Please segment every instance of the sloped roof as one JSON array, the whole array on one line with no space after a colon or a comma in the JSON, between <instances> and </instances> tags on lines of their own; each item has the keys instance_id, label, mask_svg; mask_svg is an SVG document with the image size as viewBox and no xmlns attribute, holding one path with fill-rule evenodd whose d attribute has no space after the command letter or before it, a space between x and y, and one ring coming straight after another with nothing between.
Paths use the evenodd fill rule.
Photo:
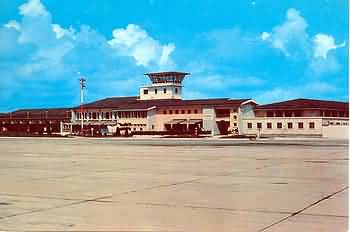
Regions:
<instances>
[{"instance_id":1,"label":"sloped roof","mask_svg":"<svg viewBox=\"0 0 350 232\"><path fill-rule=\"evenodd\" d=\"M42 109L23 109L1 115L0 114L0 118L5 119L3 118L10 119L8 118L15 119L28 119L26 118L33 119L63 119L68 118L71 116L69 114L71 109L69 108L44 108Z\"/></svg>"},{"instance_id":2,"label":"sloped roof","mask_svg":"<svg viewBox=\"0 0 350 232\"><path fill-rule=\"evenodd\" d=\"M102 108L125 109L148 109L152 107L177 106L228 106L237 107L246 101L251 99L232 99L226 98L204 99L185 100L177 99L168 99L146 100L140 100L136 97L110 97L112 98L107 98L90 103L83 105L84 108ZM74 108L78 109L79 107Z\"/></svg>"},{"instance_id":3,"label":"sloped roof","mask_svg":"<svg viewBox=\"0 0 350 232\"><path fill-rule=\"evenodd\" d=\"M310 99L306 99L298 98L300 99L295 99L286 101L278 102L270 104L260 105L256 106L256 110L294 110L313 109L321 109L342 110L349 110L349 103L347 102L334 101L324 100Z\"/></svg>"}]
</instances>

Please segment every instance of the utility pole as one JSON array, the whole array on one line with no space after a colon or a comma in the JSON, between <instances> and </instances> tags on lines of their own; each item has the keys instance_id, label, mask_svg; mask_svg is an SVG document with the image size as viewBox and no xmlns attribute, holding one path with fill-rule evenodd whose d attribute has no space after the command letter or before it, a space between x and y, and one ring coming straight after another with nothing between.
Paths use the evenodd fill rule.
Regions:
<instances>
[{"instance_id":1,"label":"utility pole","mask_svg":"<svg viewBox=\"0 0 350 232\"><path fill-rule=\"evenodd\" d=\"M79 78L80 84L80 105L81 121L81 135L83 135L83 129L84 113L83 105L84 97L84 88L86 87L85 84L86 81L82 75L80 79ZM79 72L78 74L80 74Z\"/></svg>"}]
</instances>

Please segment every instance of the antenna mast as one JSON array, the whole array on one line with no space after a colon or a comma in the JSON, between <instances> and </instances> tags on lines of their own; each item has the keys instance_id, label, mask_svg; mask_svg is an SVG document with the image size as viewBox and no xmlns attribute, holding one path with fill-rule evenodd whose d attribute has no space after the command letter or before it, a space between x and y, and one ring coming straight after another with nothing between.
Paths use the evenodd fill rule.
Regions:
<instances>
[{"instance_id":1,"label":"antenna mast","mask_svg":"<svg viewBox=\"0 0 350 232\"><path fill-rule=\"evenodd\" d=\"M79 79L80 83L80 105L81 121L81 135L83 135L83 130L84 124L83 126L84 120L84 111L83 107L84 97L84 88L86 87L85 84L86 81L83 76Z\"/></svg>"}]
</instances>

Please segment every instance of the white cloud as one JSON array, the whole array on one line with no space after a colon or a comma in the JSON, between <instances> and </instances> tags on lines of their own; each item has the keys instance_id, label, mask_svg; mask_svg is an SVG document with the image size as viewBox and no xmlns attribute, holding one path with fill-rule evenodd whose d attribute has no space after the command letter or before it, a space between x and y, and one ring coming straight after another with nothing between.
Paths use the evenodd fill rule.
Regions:
<instances>
[{"instance_id":1,"label":"white cloud","mask_svg":"<svg viewBox=\"0 0 350 232\"><path fill-rule=\"evenodd\" d=\"M25 16L29 16L34 17L47 15L48 13L43 5L40 0L29 0L28 2L23 4L19 7L20 13L21 15Z\"/></svg>"},{"instance_id":2,"label":"white cloud","mask_svg":"<svg viewBox=\"0 0 350 232\"><path fill-rule=\"evenodd\" d=\"M75 98L72 90L76 88L77 70L88 76L90 95L86 98L92 100L89 96L100 97L110 95L137 94L134 90L126 88L119 89L116 93L114 86L106 87L111 81L115 81L116 87L134 85L130 78L146 71L145 66L154 70L174 65L170 56L176 47L172 44L164 44L152 38L147 32L136 25L130 25L126 28L113 31L113 39L109 42L104 35L85 25L76 30L72 26L66 28L59 24L53 22L51 14L39 0L28 0L18 8L21 16L18 21L12 20L0 27L0 73L3 85L0 85L0 108L13 103L8 96L16 95L21 103L41 102L45 105L44 101L49 94L52 98L56 95L65 96L63 101L68 101L70 106ZM147 81L144 77L140 76L141 82ZM54 92L46 88L57 88ZM26 91L33 88L39 91Z\"/></svg>"},{"instance_id":3,"label":"white cloud","mask_svg":"<svg viewBox=\"0 0 350 232\"><path fill-rule=\"evenodd\" d=\"M175 50L175 45L173 44L167 44L169 45L164 45L162 49L162 51L159 63L161 66L165 65L169 62L170 58L169 57L171 53Z\"/></svg>"},{"instance_id":4,"label":"white cloud","mask_svg":"<svg viewBox=\"0 0 350 232\"><path fill-rule=\"evenodd\" d=\"M126 29L114 29L112 33L114 38L110 41L109 42L111 46L115 46L116 47L120 46L124 46L129 48L136 44L140 41L144 40L148 38L147 32L142 29L137 25L131 24L129 24Z\"/></svg>"},{"instance_id":5,"label":"white cloud","mask_svg":"<svg viewBox=\"0 0 350 232\"><path fill-rule=\"evenodd\" d=\"M335 39L330 35L320 33L316 35L313 40L314 44L314 54L313 54L315 58L320 58L318 57L325 59L327 58L327 55L330 50L334 50L338 48L346 46L344 41L342 44L335 44Z\"/></svg>"},{"instance_id":6,"label":"white cloud","mask_svg":"<svg viewBox=\"0 0 350 232\"><path fill-rule=\"evenodd\" d=\"M59 39L65 36L68 36L72 38L73 39L75 39L74 32L75 34L75 30L71 25L69 29L62 28L59 24L52 24L52 29L54 33L55 31L56 37L56 39Z\"/></svg>"},{"instance_id":7,"label":"white cloud","mask_svg":"<svg viewBox=\"0 0 350 232\"><path fill-rule=\"evenodd\" d=\"M20 31L21 26L20 25L16 20L11 20L6 24L3 26L7 28L12 28L18 31Z\"/></svg>"},{"instance_id":8,"label":"white cloud","mask_svg":"<svg viewBox=\"0 0 350 232\"><path fill-rule=\"evenodd\" d=\"M175 48L174 44L163 45L158 41L149 36L148 33L137 25L129 24L125 29L121 28L113 30L113 39L108 42L111 47L115 49L118 54L124 56L130 56L134 58L137 65L145 66L146 67L155 64L161 66L171 65L172 61L170 57Z\"/></svg>"},{"instance_id":9,"label":"white cloud","mask_svg":"<svg viewBox=\"0 0 350 232\"><path fill-rule=\"evenodd\" d=\"M278 25L272 29L272 32L262 32L260 36L261 40L269 44L274 48L282 52L286 57L291 58L296 61L302 61L300 60L307 61L308 71L311 71L310 75L317 76L328 74L333 74L341 70L341 66L335 55L329 56L329 52L345 46L345 41L341 44L336 44L334 37L330 35L319 33L312 37L306 31L308 24L306 20L301 16L300 12L293 8L287 9L285 21L282 24Z\"/></svg>"},{"instance_id":10,"label":"white cloud","mask_svg":"<svg viewBox=\"0 0 350 232\"><path fill-rule=\"evenodd\" d=\"M261 38L264 42L266 40L270 37L270 33L266 32L262 32L264 33L261 33Z\"/></svg>"},{"instance_id":11,"label":"white cloud","mask_svg":"<svg viewBox=\"0 0 350 232\"><path fill-rule=\"evenodd\" d=\"M293 8L287 9L285 21L280 25L274 27L272 33L264 32L262 33L261 38L263 40L267 40L268 37L271 44L271 46L282 51L285 56L290 56L294 55L296 49L305 49L307 44L308 34L306 33L306 29L308 25L306 21L300 14L300 12Z\"/></svg>"}]
</instances>

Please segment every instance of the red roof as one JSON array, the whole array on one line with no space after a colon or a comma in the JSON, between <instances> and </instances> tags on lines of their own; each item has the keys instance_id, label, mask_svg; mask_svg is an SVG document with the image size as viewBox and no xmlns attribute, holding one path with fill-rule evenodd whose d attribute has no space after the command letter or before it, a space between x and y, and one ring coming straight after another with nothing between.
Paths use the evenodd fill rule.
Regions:
<instances>
[{"instance_id":1,"label":"red roof","mask_svg":"<svg viewBox=\"0 0 350 232\"><path fill-rule=\"evenodd\" d=\"M70 113L71 109L67 108L53 108L49 109L45 108L47 109L26 109L18 110L13 112L0 115L0 119L48 119L57 120L70 119Z\"/></svg>"},{"instance_id":2,"label":"red roof","mask_svg":"<svg viewBox=\"0 0 350 232\"><path fill-rule=\"evenodd\" d=\"M169 99L147 100L140 100L136 97L110 97L112 98L107 98L90 103L84 105L84 108L103 108L126 109L143 109L145 110L152 107L183 106L224 106L237 107L249 99L231 99L227 98L207 99L184 100L178 99ZM79 107L74 108L78 109Z\"/></svg>"},{"instance_id":3,"label":"red roof","mask_svg":"<svg viewBox=\"0 0 350 232\"><path fill-rule=\"evenodd\" d=\"M299 98L301 99L296 99L285 101L270 104L262 105L258 105L255 110L294 110L315 109L323 109L340 110L344 110L348 111L349 109L349 103L347 102L331 101L325 100L307 99L303 99Z\"/></svg>"}]
</instances>

